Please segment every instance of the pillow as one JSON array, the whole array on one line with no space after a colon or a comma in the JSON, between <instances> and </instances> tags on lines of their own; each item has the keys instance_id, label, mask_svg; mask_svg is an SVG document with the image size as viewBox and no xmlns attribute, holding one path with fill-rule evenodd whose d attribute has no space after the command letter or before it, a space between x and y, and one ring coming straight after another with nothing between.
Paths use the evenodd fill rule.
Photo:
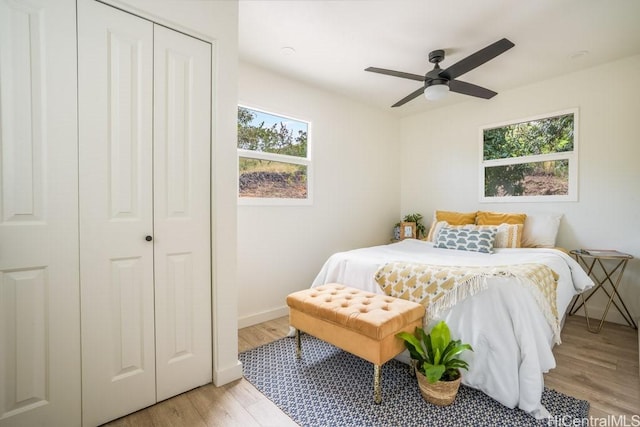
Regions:
<instances>
[{"instance_id":1,"label":"pillow","mask_svg":"<svg viewBox=\"0 0 640 427\"><path fill-rule=\"evenodd\" d=\"M496 228L497 230L493 247L496 248L521 248L522 236L524 226L521 224L501 224L497 226L492 226L482 225L484 226L468 225L458 226L454 228L463 228L469 230L473 230L487 228ZM438 221L433 228L433 240L436 241L437 237L444 226L450 226L446 221Z\"/></svg>"},{"instance_id":2,"label":"pillow","mask_svg":"<svg viewBox=\"0 0 640 427\"><path fill-rule=\"evenodd\" d=\"M554 213L548 213L544 214L528 214L524 224L522 239L522 247L533 248L538 247L551 248L555 247L556 240L562 216L562 214Z\"/></svg>"},{"instance_id":3,"label":"pillow","mask_svg":"<svg viewBox=\"0 0 640 427\"><path fill-rule=\"evenodd\" d=\"M457 212L453 211L442 211L436 210L434 213L434 218L426 240L429 241L434 241L434 229L437 222L441 221L445 221L451 225L456 225L475 224L476 212L464 213Z\"/></svg>"},{"instance_id":4,"label":"pillow","mask_svg":"<svg viewBox=\"0 0 640 427\"><path fill-rule=\"evenodd\" d=\"M494 244L494 248L522 248L522 238L524 226L523 224L510 224L504 223L497 226L497 231ZM495 227L495 226L481 225L483 226L476 226L480 228Z\"/></svg>"},{"instance_id":5,"label":"pillow","mask_svg":"<svg viewBox=\"0 0 640 427\"><path fill-rule=\"evenodd\" d=\"M429 233L431 237L431 239L427 238L428 241L432 241L435 243L439 234L441 230L444 226L449 226L450 224L446 221L434 221L432 224L431 228Z\"/></svg>"},{"instance_id":6,"label":"pillow","mask_svg":"<svg viewBox=\"0 0 640 427\"><path fill-rule=\"evenodd\" d=\"M438 234L434 247L439 248L472 251L487 253L493 253L493 246L498 227L492 227L472 228L463 226L453 227L444 225Z\"/></svg>"},{"instance_id":7,"label":"pillow","mask_svg":"<svg viewBox=\"0 0 640 427\"><path fill-rule=\"evenodd\" d=\"M477 214L475 223L478 225L489 225L512 224L524 224L526 219L527 215L523 213L504 213L494 212L478 211Z\"/></svg>"}]
</instances>

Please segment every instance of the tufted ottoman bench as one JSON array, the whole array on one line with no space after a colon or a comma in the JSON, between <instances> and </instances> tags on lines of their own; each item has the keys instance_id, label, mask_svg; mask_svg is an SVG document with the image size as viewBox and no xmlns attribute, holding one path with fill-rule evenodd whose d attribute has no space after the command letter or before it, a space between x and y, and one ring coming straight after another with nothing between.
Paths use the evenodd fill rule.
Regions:
<instances>
[{"instance_id":1,"label":"tufted ottoman bench","mask_svg":"<svg viewBox=\"0 0 640 427\"><path fill-rule=\"evenodd\" d=\"M404 342L394 336L397 332L404 331L413 333L416 326L421 326L425 310L423 306L417 303L384 295L379 295L338 284L328 284L294 293L287 296L290 316L290 325L296 329L297 356L301 356L300 330L305 332L366 360L374 364L374 403L381 403L381 365L401 353L405 348Z\"/></svg>"}]
</instances>

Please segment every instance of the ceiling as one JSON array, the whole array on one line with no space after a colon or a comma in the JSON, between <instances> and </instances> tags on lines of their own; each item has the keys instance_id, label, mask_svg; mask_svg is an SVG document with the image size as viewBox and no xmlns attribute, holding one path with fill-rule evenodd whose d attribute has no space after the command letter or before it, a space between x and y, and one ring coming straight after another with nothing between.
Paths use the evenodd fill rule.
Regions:
<instances>
[{"instance_id":1,"label":"ceiling","mask_svg":"<svg viewBox=\"0 0 640 427\"><path fill-rule=\"evenodd\" d=\"M389 108L394 103L420 87L420 82L363 71L366 67L373 66L423 75L434 66L428 62L428 52L444 48L446 56L440 67L444 69L480 49L504 37L515 43L515 47L458 79L499 92L640 53L640 0L342 0L239 0L239 42L240 60L315 86L326 89L403 116L459 102L492 102L451 92L444 101L428 101L421 96L400 107ZM606 75L594 85L608 81Z\"/></svg>"}]
</instances>

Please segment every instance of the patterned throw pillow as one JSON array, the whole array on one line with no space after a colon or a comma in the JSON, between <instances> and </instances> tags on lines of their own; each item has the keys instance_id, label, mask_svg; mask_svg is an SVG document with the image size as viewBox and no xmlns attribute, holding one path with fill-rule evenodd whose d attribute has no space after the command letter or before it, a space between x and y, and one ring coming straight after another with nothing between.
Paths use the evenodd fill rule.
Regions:
<instances>
[{"instance_id":1,"label":"patterned throw pillow","mask_svg":"<svg viewBox=\"0 0 640 427\"><path fill-rule=\"evenodd\" d=\"M432 227L434 239L432 240L435 242L440 231L444 226L449 226L449 228L453 228L469 230L480 230L488 228L495 228L497 230L493 247L496 248L520 248L523 234L523 224L501 224L496 226L482 225L469 225L453 226L445 221L439 221Z\"/></svg>"},{"instance_id":2,"label":"patterned throw pillow","mask_svg":"<svg viewBox=\"0 0 640 427\"><path fill-rule=\"evenodd\" d=\"M451 227L444 225L438 234L434 247L439 248L461 250L472 251L493 254L493 247L497 231L497 227L483 227L480 229L471 229L464 227Z\"/></svg>"},{"instance_id":3,"label":"patterned throw pillow","mask_svg":"<svg viewBox=\"0 0 640 427\"><path fill-rule=\"evenodd\" d=\"M494 243L494 248L520 248L523 234L523 224L505 224L507 223L494 226L475 226L479 229L494 227L498 230L496 236Z\"/></svg>"}]
</instances>

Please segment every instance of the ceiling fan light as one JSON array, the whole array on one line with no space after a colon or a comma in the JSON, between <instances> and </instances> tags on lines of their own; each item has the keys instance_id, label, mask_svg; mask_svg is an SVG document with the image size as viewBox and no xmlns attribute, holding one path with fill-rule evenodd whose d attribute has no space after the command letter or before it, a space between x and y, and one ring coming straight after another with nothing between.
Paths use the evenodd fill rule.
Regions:
<instances>
[{"instance_id":1,"label":"ceiling fan light","mask_svg":"<svg viewBox=\"0 0 640 427\"><path fill-rule=\"evenodd\" d=\"M449 86L445 83L435 83L437 84L432 84L426 87L424 91L425 96L427 100L432 101L436 101L446 97L449 91Z\"/></svg>"}]
</instances>

